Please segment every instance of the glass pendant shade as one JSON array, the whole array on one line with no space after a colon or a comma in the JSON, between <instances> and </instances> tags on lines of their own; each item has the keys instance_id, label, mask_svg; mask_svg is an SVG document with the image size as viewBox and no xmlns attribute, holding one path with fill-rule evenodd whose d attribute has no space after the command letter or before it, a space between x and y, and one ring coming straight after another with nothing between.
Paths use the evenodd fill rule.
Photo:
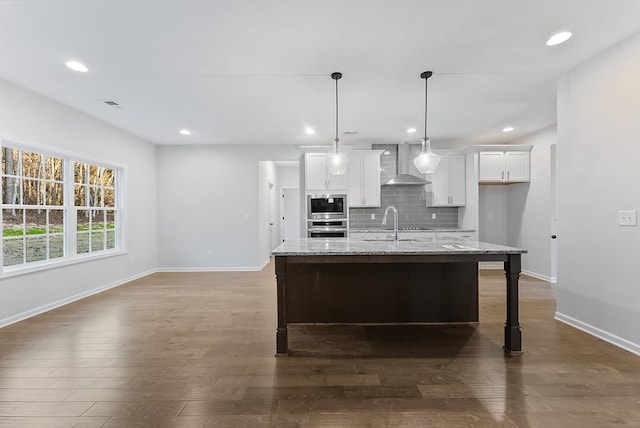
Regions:
<instances>
[{"instance_id":1,"label":"glass pendant shade","mask_svg":"<svg viewBox=\"0 0 640 428\"><path fill-rule=\"evenodd\" d=\"M328 154L327 161L328 168L331 174L336 175L341 175L345 174L348 168L349 162L348 155L344 152L340 151L340 142L337 138L334 142L334 150L332 153Z\"/></svg>"},{"instance_id":2,"label":"glass pendant shade","mask_svg":"<svg viewBox=\"0 0 640 428\"><path fill-rule=\"evenodd\" d=\"M422 139L422 152L414 160L414 164L419 171L424 174L433 173L438 166L440 161L440 156L432 152L430 143L430 139Z\"/></svg>"}]
</instances>

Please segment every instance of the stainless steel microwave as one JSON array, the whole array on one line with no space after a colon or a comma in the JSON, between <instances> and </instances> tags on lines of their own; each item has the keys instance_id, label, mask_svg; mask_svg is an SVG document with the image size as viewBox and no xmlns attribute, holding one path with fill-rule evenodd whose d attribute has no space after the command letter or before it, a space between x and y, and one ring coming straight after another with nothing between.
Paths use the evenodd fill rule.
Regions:
<instances>
[{"instance_id":1,"label":"stainless steel microwave","mask_svg":"<svg viewBox=\"0 0 640 428\"><path fill-rule=\"evenodd\" d=\"M323 195L307 195L307 219L347 219L347 194L327 194Z\"/></svg>"}]
</instances>

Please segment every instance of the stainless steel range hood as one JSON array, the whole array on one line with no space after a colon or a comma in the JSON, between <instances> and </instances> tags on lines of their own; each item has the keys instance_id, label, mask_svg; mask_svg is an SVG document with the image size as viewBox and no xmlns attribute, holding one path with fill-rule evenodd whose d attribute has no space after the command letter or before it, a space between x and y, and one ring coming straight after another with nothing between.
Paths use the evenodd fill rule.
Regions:
<instances>
[{"instance_id":1,"label":"stainless steel range hood","mask_svg":"<svg viewBox=\"0 0 640 428\"><path fill-rule=\"evenodd\" d=\"M396 157L397 175L393 178L383 185L386 186L420 186L432 183L423 178L415 176L409 173L410 169L410 162L412 162L409 144L398 144L397 147Z\"/></svg>"}]
</instances>

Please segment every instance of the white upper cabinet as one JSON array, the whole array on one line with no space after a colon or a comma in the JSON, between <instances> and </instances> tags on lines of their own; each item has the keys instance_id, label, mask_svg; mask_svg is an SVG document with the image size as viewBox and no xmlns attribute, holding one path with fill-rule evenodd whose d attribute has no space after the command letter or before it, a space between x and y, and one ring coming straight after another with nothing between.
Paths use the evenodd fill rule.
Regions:
<instances>
[{"instance_id":1,"label":"white upper cabinet","mask_svg":"<svg viewBox=\"0 0 640 428\"><path fill-rule=\"evenodd\" d=\"M482 183L504 183L527 182L530 180L529 164L529 151L481 151L479 154L479 181Z\"/></svg>"},{"instance_id":2,"label":"white upper cabinet","mask_svg":"<svg viewBox=\"0 0 640 428\"><path fill-rule=\"evenodd\" d=\"M343 175L334 175L330 173L326 163L327 153L307 153L305 156L305 186L306 190L311 191L338 190L347 190L347 179L349 171Z\"/></svg>"},{"instance_id":3,"label":"white upper cabinet","mask_svg":"<svg viewBox=\"0 0 640 428\"><path fill-rule=\"evenodd\" d=\"M380 156L383 151L365 151L363 150L350 152L348 197L349 207L380 207Z\"/></svg>"},{"instance_id":4,"label":"white upper cabinet","mask_svg":"<svg viewBox=\"0 0 640 428\"><path fill-rule=\"evenodd\" d=\"M466 202L466 178L465 155L443 155L438 166L431 177L432 185L432 201L427 200L427 206L464 206Z\"/></svg>"}]
</instances>

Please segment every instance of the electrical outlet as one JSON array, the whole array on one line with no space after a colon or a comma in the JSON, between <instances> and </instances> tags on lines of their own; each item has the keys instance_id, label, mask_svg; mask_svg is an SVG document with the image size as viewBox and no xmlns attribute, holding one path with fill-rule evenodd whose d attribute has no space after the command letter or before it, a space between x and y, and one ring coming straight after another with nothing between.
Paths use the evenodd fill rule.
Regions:
<instances>
[{"instance_id":1,"label":"electrical outlet","mask_svg":"<svg viewBox=\"0 0 640 428\"><path fill-rule=\"evenodd\" d=\"M432 219L436 219L437 217L436 213L432 213Z\"/></svg>"},{"instance_id":2,"label":"electrical outlet","mask_svg":"<svg viewBox=\"0 0 640 428\"><path fill-rule=\"evenodd\" d=\"M637 214L636 210L622 210L618 212L618 225L623 226L637 226Z\"/></svg>"},{"instance_id":3,"label":"electrical outlet","mask_svg":"<svg viewBox=\"0 0 640 428\"><path fill-rule=\"evenodd\" d=\"M372 214L371 215L371 220L375 220L375 213L374 213Z\"/></svg>"},{"instance_id":4,"label":"electrical outlet","mask_svg":"<svg viewBox=\"0 0 640 428\"><path fill-rule=\"evenodd\" d=\"M244 215L244 221L248 221L249 219L249 215L250 214L246 213Z\"/></svg>"},{"instance_id":5,"label":"electrical outlet","mask_svg":"<svg viewBox=\"0 0 640 428\"><path fill-rule=\"evenodd\" d=\"M135 261L134 258L135 257L130 257L129 260L129 264L132 265L133 265Z\"/></svg>"},{"instance_id":6,"label":"electrical outlet","mask_svg":"<svg viewBox=\"0 0 640 428\"><path fill-rule=\"evenodd\" d=\"M212 258L213 257L213 253L212 250L208 250L207 252L207 256L208 258Z\"/></svg>"}]
</instances>

